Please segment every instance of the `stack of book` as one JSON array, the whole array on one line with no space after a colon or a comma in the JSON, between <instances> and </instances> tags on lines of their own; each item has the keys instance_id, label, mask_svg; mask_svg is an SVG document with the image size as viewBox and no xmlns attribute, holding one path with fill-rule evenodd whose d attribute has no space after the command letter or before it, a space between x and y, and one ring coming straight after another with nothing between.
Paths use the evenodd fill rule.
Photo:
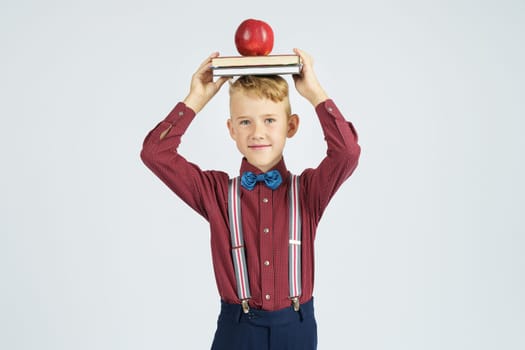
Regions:
<instances>
[{"instance_id":1,"label":"stack of book","mask_svg":"<svg viewBox=\"0 0 525 350\"><path fill-rule=\"evenodd\" d=\"M217 57L212 59L212 67L213 76L230 76L253 75L271 75L294 74L298 74L301 72L302 64L299 56L291 54L287 55L281 55L251 56L229 56Z\"/></svg>"}]
</instances>

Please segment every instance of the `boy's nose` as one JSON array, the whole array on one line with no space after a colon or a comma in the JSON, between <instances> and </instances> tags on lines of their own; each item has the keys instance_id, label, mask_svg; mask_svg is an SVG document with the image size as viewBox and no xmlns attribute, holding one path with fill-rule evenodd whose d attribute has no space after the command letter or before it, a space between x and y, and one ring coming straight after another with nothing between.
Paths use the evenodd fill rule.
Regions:
<instances>
[{"instance_id":1,"label":"boy's nose","mask_svg":"<svg viewBox=\"0 0 525 350\"><path fill-rule=\"evenodd\" d=\"M260 139L264 137L264 135L263 126L258 123L255 123L254 126L252 136L253 139Z\"/></svg>"}]
</instances>

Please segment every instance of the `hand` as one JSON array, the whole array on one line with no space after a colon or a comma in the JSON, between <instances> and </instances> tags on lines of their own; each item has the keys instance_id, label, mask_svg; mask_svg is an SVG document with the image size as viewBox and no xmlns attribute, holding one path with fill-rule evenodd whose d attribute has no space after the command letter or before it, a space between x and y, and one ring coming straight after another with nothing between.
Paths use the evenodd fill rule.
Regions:
<instances>
[{"instance_id":1,"label":"hand","mask_svg":"<svg viewBox=\"0 0 525 350\"><path fill-rule=\"evenodd\" d=\"M219 52L215 52L203 61L197 70L192 76L189 95L182 101L197 114L211 99L219 90L224 83L230 78L226 77L221 77L214 81L213 80L213 76L211 68L211 59L219 56Z\"/></svg>"},{"instance_id":2,"label":"hand","mask_svg":"<svg viewBox=\"0 0 525 350\"><path fill-rule=\"evenodd\" d=\"M303 65L302 67L301 74L296 75L292 75L297 91L311 103L314 107L329 98L328 96L321 86L317 78L313 69L313 59L305 52L294 47L294 52L300 57Z\"/></svg>"}]
</instances>

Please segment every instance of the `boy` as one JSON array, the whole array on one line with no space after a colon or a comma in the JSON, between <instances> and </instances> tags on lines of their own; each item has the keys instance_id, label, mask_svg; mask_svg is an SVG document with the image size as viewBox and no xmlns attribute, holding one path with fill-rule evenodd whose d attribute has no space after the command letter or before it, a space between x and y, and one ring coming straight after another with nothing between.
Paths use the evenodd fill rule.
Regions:
<instances>
[{"instance_id":1,"label":"boy","mask_svg":"<svg viewBox=\"0 0 525 350\"><path fill-rule=\"evenodd\" d=\"M146 137L141 155L144 163L184 201L210 222L211 246L214 271L221 302L221 310L211 350L288 350L295 349L308 350L317 348L317 330L313 305L314 257L314 241L317 225L329 201L340 186L353 172L357 165L360 152L356 133L351 123L347 122L321 86L314 73L311 57L301 50L293 49L302 58L303 66L301 74L292 76L297 91L312 104L318 115L327 144L327 155L316 169L305 169L298 177L291 175L287 170L282 156L286 138L294 136L299 126L299 117L291 113L286 80L278 76L257 77L245 76L239 78L230 85L230 118L227 122L230 135L243 156L239 178L230 179L227 173L212 170L204 171L177 153L181 138L194 117L219 90L228 78L222 77L214 81L210 67L211 59L219 54L214 53L204 61L192 77L189 94Z\"/></svg>"}]
</instances>

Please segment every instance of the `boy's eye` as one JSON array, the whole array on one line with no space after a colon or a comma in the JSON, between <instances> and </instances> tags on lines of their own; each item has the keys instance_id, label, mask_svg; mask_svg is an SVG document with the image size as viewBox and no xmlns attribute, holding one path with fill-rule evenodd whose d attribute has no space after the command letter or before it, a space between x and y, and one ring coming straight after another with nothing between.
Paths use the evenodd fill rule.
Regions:
<instances>
[{"instance_id":1,"label":"boy's eye","mask_svg":"<svg viewBox=\"0 0 525 350\"><path fill-rule=\"evenodd\" d=\"M273 118L268 118L264 121L266 121L266 123L270 124L275 122L276 120Z\"/></svg>"},{"instance_id":2,"label":"boy's eye","mask_svg":"<svg viewBox=\"0 0 525 350\"><path fill-rule=\"evenodd\" d=\"M241 120L239 123L240 125L245 126L250 124L250 121L248 120Z\"/></svg>"}]
</instances>

